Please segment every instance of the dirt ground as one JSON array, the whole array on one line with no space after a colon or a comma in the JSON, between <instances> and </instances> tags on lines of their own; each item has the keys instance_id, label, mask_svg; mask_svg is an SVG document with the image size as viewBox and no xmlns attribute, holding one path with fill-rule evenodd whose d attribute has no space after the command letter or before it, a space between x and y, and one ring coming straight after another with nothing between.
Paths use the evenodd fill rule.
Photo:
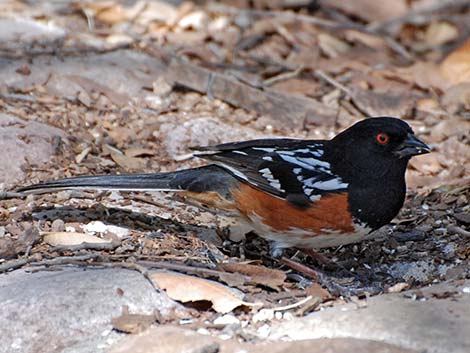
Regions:
<instances>
[{"instance_id":1,"label":"dirt ground","mask_svg":"<svg viewBox=\"0 0 470 353\"><path fill-rule=\"evenodd\" d=\"M420 139L432 146L432 153L412 159L407 173L408 193L405 205L392 224L381 229L374 240L319 252L331 261L324 264L296 250L288 250L286 257L305 266L302 271L269 256L267 243L252 233L240 242L237 225L167 194L66 192L21 198L10 194L0 202L0 272L7 272L22 267L33 271L53 269L56 264L128 267L146 273L147 268L167 269L191 276L187 281L214 280L243 294L243 302L256 303L255 307L234 304L234 316L250 321L254 327L263 325L260 310L292 305L289 315L300 316L358 298L411 289L418 298L422 287L445 280L470 278L470 133L470 3L466 1L401 0L374 5L376 1L243 1L93 1L35 2L8 0L0 4L5 38L0 44L0 112L23 119L21 124L41 123L64 132L45 139L50 146L50 156L39 162L29 151L15 174L5 169L0 181L8 192L27 184L69 176L94 174L165 171L200 165L203 161L184 159L191 146L271 136L288 136L300 138L328 138L366 116L396 116L408 121ZM220 314L208 308L221 298L210 298L211 286L197 304L187 308L196 325ZM85 244L66 242L64 232L92 235ZM27 145L38 136L21 132L17 138ZM170 277L164 286L169 293L179 279ZM164 322L177 322L180 316L158 318ZM127 332L118 321L114 327ZM104 246L97 238L110 240Z\"/></svg>"}]
</instances>

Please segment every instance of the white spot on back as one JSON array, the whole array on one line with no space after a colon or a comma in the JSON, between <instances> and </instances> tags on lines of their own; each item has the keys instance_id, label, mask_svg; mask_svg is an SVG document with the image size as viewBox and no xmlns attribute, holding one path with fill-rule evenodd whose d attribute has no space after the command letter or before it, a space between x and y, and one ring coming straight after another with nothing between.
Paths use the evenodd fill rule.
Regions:
<instances>
[{"instance_id":1,"label":"white spot on back","mask_svg":"<svg viewBox=\"0 0 470 353\"><path fill-rule=\"evenodd\" d=\"M234 150L235 151L231 151L234 153L244 155L249 155L247 153L242 151Z\"/></svg>"},{"instance_id":2,"label":"white spot on back","mask_svg":"<svg viewBox=\"0 0 470 353\"><path fill-rule=\"evenodd\" d=\"M315 170L315 167L321 166L322 167L329 168L330 164L326 162L322 161L312 158L297 158L290 156L282 155L281 153L280 157L285 161L299 166L309 170Z\"/></svg>"},{"instance_id":3,"label":"white spot on back","mask_svg":"<svg viewBox=\"0 0 470 353\"><path fill-rule=\"evenodd\" d=\"M285 192L285 190L281 188L281 185L279 180L275 178L274 177L270 169L268 168L262 168L264 169L260 169L259 171L266 180L267 178L268 183L274 188L278 189L280 191Z\"/></svg>"},{"instance_id":4,"label":"white spot on back","mask_svg":"<svg viewBox=\"0 0 470 353\"><path fill-rule=\"evenodd\" d=\"M332 190L343 189L348 187L348 183L344 183L341 179L337 178L333 179L332 179L325 181L320 181L316 182L311 186L314 188L322 190Z\"/></svg>"},{"instance_id":5,"label":"white spot on back","mask_svg":"<svg viewBox=\"0 0 470 353\"><path fill-rule=\"evenodd\" d=\"M275 151L275 149L273 148L256 147L255 147L252 147L253 150L257 150L267 152L269 153Z\"/></svg>"}]
</instances>

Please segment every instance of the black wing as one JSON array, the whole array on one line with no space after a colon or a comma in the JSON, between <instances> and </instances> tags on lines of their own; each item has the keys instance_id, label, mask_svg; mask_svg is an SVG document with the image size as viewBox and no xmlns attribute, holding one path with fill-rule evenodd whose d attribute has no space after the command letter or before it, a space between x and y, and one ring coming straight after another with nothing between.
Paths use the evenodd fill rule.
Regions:
<instances>
[{"instance_id":1,"label":"black wing","mask_svg":"<svg viewBox=\"0 0 470 353\"><path fill-rule=\"evenodd\" d=\"M195 156L210 160L227 170L237 178L273 195L283 198L298 206L306 206L320 198L323 194L328 193L342 192L346 190L348 185L332 172L329 164L324 157L325 141L313 140L281 139L263 139L218 145L202 148L195 152Z\"/></svg>"}]
</instances>

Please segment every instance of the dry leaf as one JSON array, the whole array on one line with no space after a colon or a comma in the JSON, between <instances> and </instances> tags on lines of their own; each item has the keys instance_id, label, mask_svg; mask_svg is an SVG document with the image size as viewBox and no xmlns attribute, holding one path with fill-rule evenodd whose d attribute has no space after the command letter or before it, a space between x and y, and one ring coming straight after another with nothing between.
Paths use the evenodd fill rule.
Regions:
<instances>
[{"instance_id":1,"label":"dry leaf","mask_svg":"<svg viewBox=\"0 0 470 353\"><path fill-rule=\"evenodd\" d=\"M447 22L433 22L428 28L425 34L425 40L428 45L433 46L438 46L444 44L453 40L457 39L459 33L457 28L453 25Z\"/></svg>"},{"instance_id":2,"label":"dry leaf","mask_svg":"<svg viewBox=\"0 0 470 353\"><path fill-rule=\"evenodd\" d=\"M128 20L128 15L121 5L113 1L103 1L99 2L89 3L85 5L85 10L90 12L94 14L94 18L99 21L108 24L114 24Z\"/></svg>"},{"instance_id":3,"label":"dry leaf","mask_svg":"<svg viewBox=\"0 0 470 353\"><path fill-rule=\"evenodd\" d=\"M132 314L124 313L119 316L111 319L111 323L114 329L121 332L130 333L137 333L141 332L145 330L153 324L156 320L155 315Z\"/></svg>"},{"instance_id":4,"label":"dry leaf","mask_svg":"<svg viewBox=\"0 0 470 353\"><path fill-rule=\"evenodd\" d=\"M126 156L131 158L135 157L148 156L153 156L155 155L155 151L151 149L149 149L136 147L134 148L129 148L125 150L125 154Z\"/></svg>"},{"instance_id":5,"label":"dry leaf","mask_svg":"<svg viewBox=\"0 0 470 353\"><path fill-rule=\"evenodd\" d=\"M470 38L461 46L454 51L442 62L440 67L442 75L452 84L456 84L464 82L470 82Z\"/></svg>"},{"instance_id":6,"label":"dry leaf","mask_svg":"<svg viewBox=\"0 0 470 353\"><path fill-rule=\"evenodd\" d=\"M328 6L335 7L342 11L353 15L368 21L386 21L391 19L391 18L403 16L408 10L407 0L382 1L370 0L356 0L352 1L334 0L328 0Z\"/></svg>"},{"instance_id":7,"label":"dry leaf","mask_svg":"<svg viewBox=\"0 0 470 353\"><path fill-rule=\"evenodd\" d=\"M318 298L322 300L322 301L331 298L331 294L319 284L317 283L312 283L312 285L311 286L306 288L305 290L305 294L314 298Z\"/></svg>"},{"instance_id":8,"label":"dry leaf","mask_svg":"<svg viewBox=\"0 0 470 353\"><path fill-rule=\"evenodd\" d=\"M221 263L218 267L223 270L231 272L238 273L249 276L251 281L255 283L267 286L272 288L276 288L283 285L286 278L286 274L283 271L271 269L260 265L256 265L239 263Z\"/></svg>"},{"instance_id":9,"label":"dry leaf","mask_svg":"<svg viewBox=\"0 0 470 353\"><path fill-rule=\"evenodd\" d=\"M419 158L412 158L409 163L411 167L425 175L432 175L437 173L443 169L442 165L439 163L438 156L439 154L435 152L428 154L424 155Z\"/></svg>"},{"instance_id":10,"label":"dry leaf","mask_svg":"<svg viewBox=\"0 0 470 353\"><path fill-rule=\"evenodd\" d=\"M450 137L458 134L464 132L468 133L470 130L470 122L454 117L446 120L441 121L431 129L430 137L429 142L440 142Z\"/></svg>"},{"instance_id":11,"label":"dry leaf","mask_svg":"<svg viewBox=\"0 0 470 353\"><path fill-rule=\"evenodd\" d=\"M83 243L90 243L94 244L101 243L110 243L112 240L104 239L88 234L84 233L70 232L41 232L44 242L52 246L68 246L79 245Z\"/></svg>"},{"instance_id":12,"label":"dry leaf","mask_svg":"<svg viewBox=\"0 0 470 353\"><path fill-rule=\"evenodd\" d=\"M170 298L183 302L210 301L214 310L220 313L227 313L239 306L244 305L251 305L243 301L244 294L239 291L216 282L173 272L155 272L150 275L151 280L159 287L165 290Z\"/></svg>"},{"instance_id":13,"label":"dry leaf","mask_svg":"<svg viewBox=\"0 0 470 353\"><path fill-rule=\"evenodd\" d=\"M109 153L114 162L124 169L129 170L140 170L144 168L146 163L145 160L138 158L130 157L120 151L120 150L109 145L103 145L103 150Z\"/></svg>"},{"instance_id":14,"label":"dry leaf","mask_svg":"<svg viewBox=\"0 0 470 353\"><path fill-rule=\"evenodd\" d=\"M470 82L463 83L452 86L448 89L447 89L442 97L442 104L446 109L446 111L452 113L456 113L462 110L470 111Z\"/></svg>"},{"instance_id":15,"label":"dry leaf","mask_svg":"<svg viewBox=\"0 0 470 353\"><path fill-rule=\"evenodd\" d=\"M331 58L335 58L348 51L350 47L347 43L329 34L325 33L318 34L318 44L321 49L327 56Z\"/></svg>"}]
</instances>

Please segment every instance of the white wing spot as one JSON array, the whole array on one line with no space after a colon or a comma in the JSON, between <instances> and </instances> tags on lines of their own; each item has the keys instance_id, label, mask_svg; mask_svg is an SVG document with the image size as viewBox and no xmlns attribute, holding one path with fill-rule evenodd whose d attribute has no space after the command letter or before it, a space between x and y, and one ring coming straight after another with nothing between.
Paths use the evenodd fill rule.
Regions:
<instances>
[{"instance_id":1,"label":"white wing spot","mask_svg":"<svg viewBox=\"0 0 470 353\"><path fill-rule=\"evenodd\" d=\"M313 194L311 195L309 196L311 197L309 197L312 202L313 202L317 201L321 199L321 195Z\"/></svg>"},{"instance_id":2,"label":"white wing spot","mask_svg":"<svg viewBox=\"0 0 470 353\"><path fill-rule=\"evenodd\" d=\"M324 152L323 150L315 150L310 152L316 157L322 157Z\"/></svg>"},{"instance_id":3,"label":"white wing spot","mask_svg":"<svg viewBox=\"0 0 470 353\"><path fill-rule=\"evenodd\" d=\"M272 157L268 156L265 156L261 158L264 160L267 161L273 161Z\"/></svg>"},{"instance_id":4,"label":"white wing spot","mask_svg":"<svg viewBox=\"0 0 470 353\"><path fill-rule=\"evenodd\" d=\"M257 150L267 152L269 153L275 151L275 149L274 148L270 148L256 147L252 147L253 150Z\"/></svg>"},{"instance_id":5,"label":"white wing spot","mask_svg":"<svg viewBox=\"0 0 470 353\"><path fill-rule=\"evenodd\" d=\"M311 186L314 188L322 190L332 190L343 189L348 187L348 183L346 183L342 182L342 180L338 178L339 179L332 179L325 181L320 181L316 182Z\"/></svg>"},{"instance_id":6,"label":"white wing spot","mask_svg":"<svg viewBox=\"0 0 470 353\"><path fill-rule=\"evenodd\" d=\"M242 151L234 150L235 151L231 151L234 153L244 155L249 155L247 153Z\"/></svg>"},{"instance_id":7,"label":"white wing spot","mask_svg":"<svg viewBox=\"0 0 470 353\"><path fill-rule=\"evenodd\" d=\"M322 167L329 168L330 164L326 162L318 160L311 158L297 158L290 156L282 155L281 153L281 158L285 161L299 166L309 170L315 170L315 167Z\"/></svg>"},{"instance_id":8,"label":"white wing spot","mask_svg":"<svg viewBox=\"0 0 470 353\"><path fill-rule=\"evenodd\" d=\"M268 168L264 168L260 170L259 171L266 180L267 178L267 180L272 187L277 189L280 191L285 192L285 190L281 188L281 185L279 180L274 178L274 177L270 169Z\"/></svg>"}]
</instances>

